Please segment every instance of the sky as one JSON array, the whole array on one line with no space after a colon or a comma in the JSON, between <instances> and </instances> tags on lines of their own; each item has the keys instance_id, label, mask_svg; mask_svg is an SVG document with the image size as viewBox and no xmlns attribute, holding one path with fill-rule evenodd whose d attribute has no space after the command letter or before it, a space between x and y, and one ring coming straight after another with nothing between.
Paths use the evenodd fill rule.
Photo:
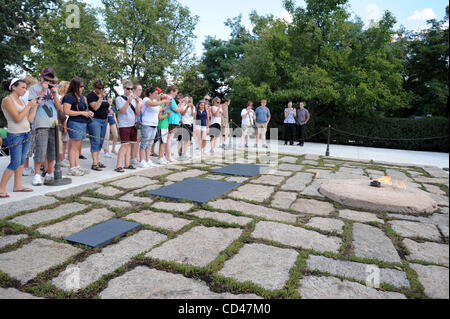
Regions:
<instances>
[{"instance_id":1,"label":"sky","mask_svg":"<svg viewBox=\"0 0 450 319\"><path fill-rule=\"evenodd\" d=\"M182 4L190 9L193 15L199 16L199 21L195 30L195 34L198 38L194 41L195 45L194 50L197 56L201 56L203 49L202 44L207 36L213 36L225 40L229 39L230 29L223 24L228 18L232 18L242 14L243 22L246 27L250 28L251 24L249 18L249 14L255 9L259 15L273 14L276 17L283 17L287 18L288 14L284 9L282 4L282 0L177 0ZM402 25L409 30L417 30L426 27L426 21L434 18L440 20L445 16L445 9L449 1L441 0L369 0L365 1L357 0L349 0L349 10L354 16L358 16L367 24L372 20L376 20L380 19L386 10L391 11L398 21L396 28L398 28ZM102 5L100 0L83 0L95 7L101 7ZM296 0L296 6L306 7L304 0Z\"/></svg>"}]
</instances>

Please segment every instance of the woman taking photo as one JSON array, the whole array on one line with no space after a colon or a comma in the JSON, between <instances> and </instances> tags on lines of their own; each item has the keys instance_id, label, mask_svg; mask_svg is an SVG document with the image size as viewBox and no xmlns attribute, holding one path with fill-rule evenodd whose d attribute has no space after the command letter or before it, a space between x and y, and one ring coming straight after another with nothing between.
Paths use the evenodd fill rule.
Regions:
<instances>
[{"instance_id":1,"label":"woman taking photo","mask_svg":"<svg viewBox=\"0 0 450 319\"><path fill-rule=\"evenodd\" d=\"M288 108L286 108L284 113L285 117L284 123L285 129L285 144L283 145L287 145L289 140L290 146L294 145L294 130L296 121L295 119L296 115L296 111L293 107L293 105L292 101L289 101L288 106Z\"/></svg>"},{"instance_id":2,"label":"woman taking photo","mask_svg":"<svg viewBox=\"0 0 450 319\"><path fill-rule=\"evenodd\" d=\"M79 166L80 148L86 132L88 121L90 119L94 116L93 112L89 111L86 99L82 94L84 87L84 83L82 79L76 76L70 83L67 93L63 99L63 105L65 114L69 116L67 123L67 127L69 136L69 156L70 168L69 175L74 176L83 176L87 173Z\"/></svg>"},{"instance_id":3,"label":"woman taking photo","mask_svg":"<svg viewBox=\"0 0 450 319\"><path fill-rule=\"evenodd\" d=\"M14 173L14 192L32 192L33 190L22 186L22 175L25 161L30 144L31 134L30 124L34 119L36 115L37 107L40 103L42 98L35 99L26 104L19 98L27 92L27 86L25 81L20 79L16 79L8 80L3 82L3 88L11 94L2 100L1 107L8 124L8 129L7 140L10 147L10 163L4 172L0 184L0 198L7 198L11 196L6 193L6 185Z\"/></svg>"},{"instance_id":4,"label":"woman taking photo","mask_svg":"<svg viewBox=\"0 0 450 319\"><path fill-rule=\"evenodd\" d=\"M88 125L88 129L90 137L91 150L93 162L91 169L97 171L102 171L102 169L107 167L99 161L99 155L103 145L108 122L107 121L110 105L112 101L108 101L105 90L105 83L101 80L94 81L94 91L87 96L87 100L89 108L94 114L94 116Z\"/></svg>"}]
</instances>

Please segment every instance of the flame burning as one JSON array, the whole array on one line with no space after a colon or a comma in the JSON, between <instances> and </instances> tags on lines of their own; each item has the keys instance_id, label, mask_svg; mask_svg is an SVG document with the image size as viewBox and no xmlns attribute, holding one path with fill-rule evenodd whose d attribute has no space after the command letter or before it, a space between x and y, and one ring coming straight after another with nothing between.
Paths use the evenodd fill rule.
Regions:
<instances>
[{"instance_id":1,"label":"flame burning","mask_svg":"<svg viewBox=\"0 0 450 319\"><path fill-rule=\"evenodd\" d=\"M401 189L406 189L407 187L406 185L407 179L404 180L400 182L396 180L393 183L392 177L388 175L377 180L381 183L384 184L391 186L395 185L394 186Z\"/></svg>"}]
</instances>

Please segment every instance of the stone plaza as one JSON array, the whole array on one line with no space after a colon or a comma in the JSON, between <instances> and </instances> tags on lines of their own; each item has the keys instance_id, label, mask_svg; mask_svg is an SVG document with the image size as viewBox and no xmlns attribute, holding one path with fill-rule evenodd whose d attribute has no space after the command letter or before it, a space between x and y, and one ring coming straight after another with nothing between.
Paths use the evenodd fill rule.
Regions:
<instances>
[{"instance_id":1,"label":"stone plaza","mask_svg":"<svg viewBox=\"0 0 450 319\"><path fill-rule=\"evenodd\" d=\"M12 203L0 204L0 298L26 299L31 298L182 299L449 299L449 176L447 172L430 166L389 164L385 162L361 161L312 155L270 154L272 160L249 150L232 150L194 162L186 161L164 167L138 170L130 175L97 182ZM360 207L356 208L331 199L321 192L321 186L333 180L367 182L386 175L407 182L408 189L419 190L431 199L435 206L420 212L400 212L383 203L382 210ZM149 197L146 193L190 178L200 178L241 183L235 189L202 205L187 201L172 201L159 197ZM120 219L142 224L140 229L119 238L104 247L94 248L68 243L64 238L112 219ZM254 178L216 174L211 171L232 163L268 165L269 169Z\"/></svg>"}]
</instances>

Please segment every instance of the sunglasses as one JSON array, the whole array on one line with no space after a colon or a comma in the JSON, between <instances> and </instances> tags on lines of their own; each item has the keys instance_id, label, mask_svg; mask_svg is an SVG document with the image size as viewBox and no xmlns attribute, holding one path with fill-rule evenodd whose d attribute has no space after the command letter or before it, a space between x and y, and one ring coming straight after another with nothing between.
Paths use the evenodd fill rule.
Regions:
<instances>
[{"instance_id":1,"label":"sunglasses","mask_svg":"<svg viewBox=\"0 0 450 319\"><path fill-rule=\"evenodd\" d=\"M130 91L134 89L132 88L126 88L126 90Z\"/></svg>"}]
</instances>

